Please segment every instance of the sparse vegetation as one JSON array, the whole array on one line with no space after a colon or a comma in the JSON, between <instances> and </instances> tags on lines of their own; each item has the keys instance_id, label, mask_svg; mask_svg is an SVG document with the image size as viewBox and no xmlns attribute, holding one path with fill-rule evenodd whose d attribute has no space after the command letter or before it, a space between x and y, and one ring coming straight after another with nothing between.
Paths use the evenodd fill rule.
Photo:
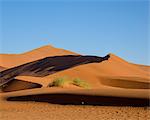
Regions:
<instances>
[{"instance_id":1,"label":"sparse vegetation","mask_svg":"<svg viewBox=\"0 0 150 120\"><path fill-rule=\"evenodd\" d=\"M59 77L61 78L56 78L53 82L48 85L48 87L55 87L53 86L58 87L63 87L67 85L72 84L76 86L78 86L86 89L90 89L91 87L87 82L80 79L81 78L76 78L72 80L65 77Z\"/></svg>"},{"instance_id":2,"label":"sparse vegetation","mask_svg":"<svg viewBox=\"0 0 150 120\"><path fill-rule=\"evenodd\" d=\"M54 86L58 87L62 87L66 85L71 83L72 81L67 79L66 77L61 77L63 78L56 78L50 85L49 83L49 87L53 87Z\"/></svg>"},{"instance_id":3,"label":"sparse vegetation","mask_svg":"<svg viewBox=\"0 0 150 120\"><path fill-rule=\"evenodd\" d=\"M88 89L90 89L91 88L89 84L85 81L82 80L78 78L77 78L73 80L73 84L77 86L82 87Z\"/></svg>"}]
</instances>

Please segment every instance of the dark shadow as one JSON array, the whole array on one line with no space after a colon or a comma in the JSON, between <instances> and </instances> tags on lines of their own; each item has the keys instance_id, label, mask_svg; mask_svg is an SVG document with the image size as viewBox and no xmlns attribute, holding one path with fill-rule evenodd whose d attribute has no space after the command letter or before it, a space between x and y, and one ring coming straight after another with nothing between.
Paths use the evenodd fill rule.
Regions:
<instances>
[{"instance_id":1,"label":"dark shadow","mask_svg":"<svg viewBox=\"0 0 150 120\"><path fill-rule=\"evenodd\" d=\"M130 77L128 78L105 78L102 80L100 80L101 84L108 86L115 87L123 88L132 89L150 89L150 83L146 82L133 81L135 80L132 78L133 80L132 81L128 79L130 79Z\"/></svg>"},{"instance_id":2,"label":"dark shadow","mask_svg":"<svg viewBox=\"0 0 150 120\"><path fill-rule=\"evenodd\" d=\"M0 86L12 80L17 76L22 75L28 76L43 77L60 71L71 68L77 66L90 63L98 63L109 59L110 55L108 55L104 57L91 56L73 55L66 55L64 56L59 56L49 57L42 59L38 60L28 63L15 67L5 70L1 72L0 73Z\"/></svg>"},{"instance_id":3,"label":"dark shadow","mask_svg":"<svg viewBox=\"0 0 150 120\"><path fill-rule=\"evenodd\" d=\"M36 88L40 88L43 86L41 85L36 83L24 81L16 79L13 79L13 80L9 82L1 87L1 92L9 92L23 90Z\"/></svg>"},{"instance_id":4,"label":"dark shadow","mask_svg":"<svg viewBox=\"0 0 150 120\"><path fill-rule=\"evenodd\" d=\"M40 94L38 95L31 95L15 97L11 97L6 100L11 101L31 101L42 102L46 102L54 104L69 105L91 105L108 106L133 106L137 107L150 106L149 101L149 99L145 99L131 98L123 98L117 97L99 96L82 95L68 94Z\"/></svg>"}]
</instances>

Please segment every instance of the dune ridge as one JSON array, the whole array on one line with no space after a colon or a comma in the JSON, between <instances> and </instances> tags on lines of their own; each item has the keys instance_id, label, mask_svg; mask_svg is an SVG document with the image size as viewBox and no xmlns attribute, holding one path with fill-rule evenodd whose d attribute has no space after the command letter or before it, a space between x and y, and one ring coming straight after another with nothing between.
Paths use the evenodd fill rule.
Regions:
<instances>
[{"instance_id":1,"label":"dune ridge","mask_svg":"<svg viewBox=\"0 0 150 120\"><path fill-rule=\"evenodd\" d=\"M46 57L53 56L69 55L76 55L78 54L67 50L62 49L53 47L52 45L46 45L28 52L23 53L19 54L0 54L0 66L8 68L10 68L24 64L30 62L35 61L39 59L42 59Z\"/></svg>"},{"instance_id":2,"label":"dune ridge","mask_svg":"<svg viewBox=\"0 0 150 120\"><path fill-rule=\"evenodd\" d=\"M126 100L126 104L131 102L133 104L132 100L137 100L136 106L142 104L147 106L148 104L150 89L150 83L149 66L135 65L137 64L130 63L115 55L111 53L103 57L85 55L80 55L76 53L66 50L56 48L52 46L48 45L31 51L20 54L0 54L0 66L8 68L0 72L0 80L1 86L6 84L10 87L6 87L7 92L0 93L2 98L11 98L15 100L22 98L21 96L35 96L39 98L39 99L43 99L44 94L56 94L61 96L60 93L65 95L68 94L76 98L75 95L82 95L77 97L88 95L92 102L96 97L105 100L106 95L108 98L111 97L114 103L117 104L116 99L118 99L121 106ZM48 83L49 84L56 78L65 76L69 77L70 79L79 78L83 80L88 82L91 86L91 90L83 89L79 89L75 87L69 86L65 87L61 89L58 87L48 87ZM141 104L140 99L144 99ZM105 102L104 100L100 102ZM109 98L107 101L109 102ZM84 100L87 101L87 99Z\"/></svg>"},{"instance_id":3,"label":"dune ridge","mask_svg":"<svg viewBox=\"0 0 150 120\"><path fill-rule=\"evenodd\" d=\"M49 57L39 60L19 66L5 70L5 71L0 72L0 86L10 81L15 77L21 75L34 76L38 77L42 77L46 76L50 74L52 74L58 71L60 71L71 68L72 67L84 64L92 63L97 62L101 62L109 59L109 55L108 55L104 57L91 56L71 55L68 55L64 56L59 56Z\"/></svg>"}]
</instances>

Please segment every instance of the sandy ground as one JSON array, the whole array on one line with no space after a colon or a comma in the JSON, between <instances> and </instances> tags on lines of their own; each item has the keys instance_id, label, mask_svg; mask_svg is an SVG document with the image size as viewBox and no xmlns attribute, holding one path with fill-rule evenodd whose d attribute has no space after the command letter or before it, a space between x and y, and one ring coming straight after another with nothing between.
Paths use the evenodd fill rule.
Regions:
<instances>
[{"instance_id":1,"label":"sandy ground","mask_svg":"<svg viewBox=\"0 0 150 120\"><path fill-rule=\"evenodd\" d=\"M150 110L149 108L139 107L114 107L96 106L85 106L77 105L79 106L71 105L55 105L47 103L29 102L13 102L1 101L0 106L0 119L3 120L150 120Z\"/></svg>"},{"instance_id":2,"label":"sandy ground","mask_svg":"<svg viewBox=\"0 0 150 120\"><path fill-rule=\"evenodd\" d=\"M116 56L117 55L110 54L110 59L107 60L100 63L95 63L77 66L66 70L61 71L57 73L43 77L25 76L19 76L21 75L16 76L17 79L22 80L25 84L23 84L23 89L26 84L26 82L31 82L39 84L43 86L42 88L29 89L25 90L22 89L17 91L5 93L1 93L0 97L6 97L26 95L53 93L69 93L99 95L103 95L121 97L145 98L149 98L150 92L149 86L150 82L150 76L149 72L150 68L149 66L138 65L132 64ZM83 105L85 106L77 105L62 105L52 104L40 102L12 102L4 101L0 100L0 120L150 120L150 108L142 107L129 107L95 106ZM37 60L50 56L73 55L77 55L75 53L61 49L55 48L51 46L46 46L21 54L0 54L0 66L8 68L15 67L19 65ZM91 90L81 90L73 88L73 90L66 88L47 88L47 85L53 80L58 77L62 77L66 76L70 78L79 78L88 82L92 86ZM18 86L22 85L22 81L19 85L15 83L11 88ZM39 66L37 70L42 68Z\"/></svg>"}]
</instances>

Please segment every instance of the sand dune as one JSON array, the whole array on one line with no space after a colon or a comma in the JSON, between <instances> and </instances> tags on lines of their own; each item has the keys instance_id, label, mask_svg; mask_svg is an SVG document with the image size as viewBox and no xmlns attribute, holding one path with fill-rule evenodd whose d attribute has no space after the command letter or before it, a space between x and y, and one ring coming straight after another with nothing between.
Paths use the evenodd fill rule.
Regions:
<instances>
[{"instance_id":1,"label":"sand dune","mask_svg":"<svg viewBox=\"0 0 150 120\"><path fill-rule=\"evenodd\" d=\"M30 82L36 81L42 84L44 85L42 86L47 86L51 81L59 77L63 77L66 76L70 78L80 78L87 81L89 83L90 83L93 88L100 88L102 85L100 81L104 81L104 80L109 78L110 83L111 82L115 81L115 79L120 79L121 82L116 82L118 83L118 87L121 86L123 86L124 82L128 84L128 86L133 86L133 88L135 88L137 87L134 87L134 83L139 85L142 86L139 88L146 88L143 86L149 86L150 81L148 72L144 71L143 71L136 66L133 65L113 55L110 55L110 59L107 60L100 63L98 63L86 64L81 66L77 66L73 68L64 70L51 75L46 76L41 78L42 77L24 76L19 76L16 78L23 80L32 81ZM142 83L145 82L144 84Z\"/></svg>"},{"instance_id":2,"label":"sand dune","mask_svg":"<svg viewBox=\"0 0 150 120\"><path fill-rule=\"evenodd\" d=\"M7 54L1 54L0 57L1 57L0 66L6 67L10 68L1 72L1 77L0 79L1 85L5 85L11 81L13 81L5 90L6 92L1 93L1 97L6 98L18 96L17 98L21 99L19 96L26 96L33 95L42 100L41 94L66 94L72 95L73 98L76 95L82 95L79 97L87 95L92 101L96 98L91 96L97 96L97 98L103 99L106 100L105 97L114 97L111 102L115 102L118 98L120 104L123 104L123 101L127 101L128 104L135 98L139 101L136 105L140 104L140 99L147 101L149 100L150 85L149 66L136 65L128 62L117 56L113 54L110 54L104 57L90 56L86 56L78 55L75 53L61 49L58 49L51 46L46 46L39 48L32 51L21 54L15 54L11 55ZM79 89L70 85L66 87L62 88L56 87L47 87L55 78L63 77L66 76L70 79L79 78L85 81L91 85L91 90L83 89ZM148 102L144 102L142 104L148 105ZM12 79L17 79L15 81ZM133 98L132 100L129 98ZM42 88L35 88L40 87ZM126 100L129 99L129 101Z\"/></svg>"},{"instance_id":3,"label":"sand dune","mask_svg":"<svg viewBox=\"0 0 150 120\"><path fill-rule=\"evenodd\" d=\"M108 77L104 78L105 79L101 80L100 81L103 85L115 87L125 88L134 89L150 89L150 81L148 82L141 82L135 81L135 80L139 79L141 80L144 78L136 78L132 77L134 78L130 77L129 78L127 77L123 77L125 78L120 77L116 78L118 77L106 78Z\"/></svg>"},{"instance_id":4,"label":"sand dune","mask_svg":"<svg viewBox=\"0 0 150 120\"><path fill-rule=\"evenodd\" d=\"M5 85L2 89L1 87L1 91L4 92L9 92L23 90L29 89L38 88L42 87L42 85L35 83L23 81L21 80L13 79L13 80L6 84Z\"/></svg>"},{"instance_id":5,"label":"sand dune","mask_svg":"<svg viewBox=\"0 0 150 120\"><path fill-rule=\"evenodd\" d=\"M62 49L52 47L54 46L48 45L46 46L44 46L31 51L20 54L0 54L0 66L8 68L14 67L19 65L34 61L40 59L51 56L55 56L68 55L77 55L76 53Z\"/></svg>"},{"instance_id":6,"label":"sand dune","mask_svg":"<svg viewBox=\"0 0 150 120\"><path fill-rule=\"evenodd\" d=\"M150 67L145 65L144 65L132 64L134 65L145 71L150 73Z\"/></svg>"},{"instance_id":7,"label":"sand dune","mask_svg":"<svg viewBox=\"0 0 150 120\"><path fill-rule=\"evenodd\" d=\"M0 85L2 85L10 81L15 77L21 75L33 76L42 77L52 74L53 74L59 71L63 71L63 70L67 69L84 64L93 63L101 62L109 59L110 56L108 55L104 57L90 56L72 55L64 55L66 56L62 56L46 57L46 58L35 61L28 63L12 68L8 69L4 71L0 72Z\"/></svg>"},{"instance_id":8,"label":"sand dune","mask_svg":"<svg viewBox=\"0 0 150 120\"><path fill-rule=\"evenodd\" d=\"M0 66L0 71L2 71L6 69L6 68Z\"/></svg>"}]
</instances>

